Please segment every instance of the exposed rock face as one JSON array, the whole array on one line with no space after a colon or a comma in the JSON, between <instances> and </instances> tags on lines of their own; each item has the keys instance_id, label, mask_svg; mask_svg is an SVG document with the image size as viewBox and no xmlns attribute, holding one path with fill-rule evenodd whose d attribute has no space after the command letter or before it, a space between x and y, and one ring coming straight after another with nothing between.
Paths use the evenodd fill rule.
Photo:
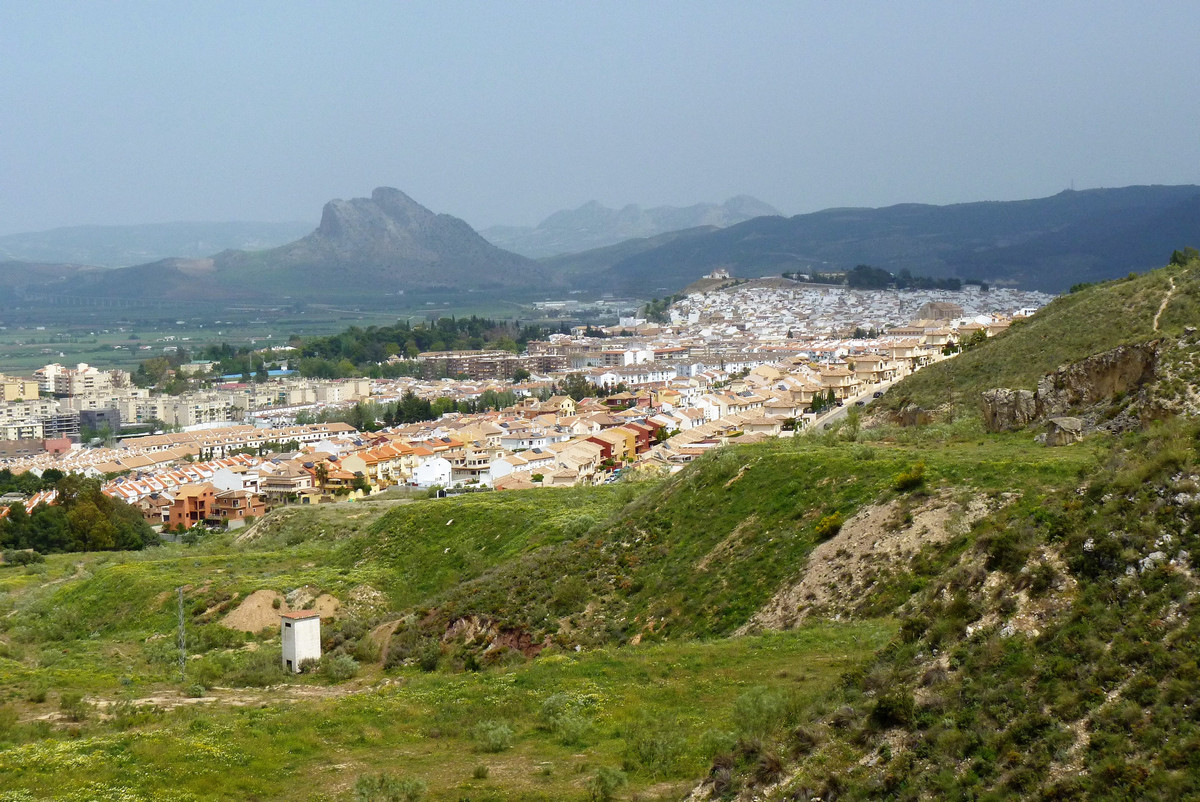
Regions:
<instances>
[{"instance_id":1,"label":"exposed rock face","mask_svg":"<svg viewBox=\"0 0 1200 802\"><path fill-rule=\"evenodd\" d=\"M930 413L922 408L912 404L908 404L897 412L895 414L895 419L898 424L905 427L925 425L932 421L932 417Z\"/></svg>"},{"instance_id":2,"label":"exposed rock face","mask_svg":"<svg viewBox=\"0 0 1200 802\"><path fill-rule=\"evenodd\" d=\"M317 267L335 275L339 284L349 281L383 288L393 283L414 286L442 285L479 288L530 283L544 272L536 263L493 246L459 218L430 211L399 190L383 187L375 189L370 197L331 201L324 206L320 225L311 235L273 253L279 263Z\"/></svg>"},{"instance_id":3,"label":"exposed rock face","mask_svg":"<svg viewBox=\"0 0 1200 802\"><path fill-rule=\"evenodd\" d=\"M1032 422L1052 416L1061 416L1071 409L1106 402L1119 395L1136 391L1155 378L1160 340L1146 343L1120 347L1059 368L1040 379L1037 392L999 388L982 393L984 423L989 431L1002 431L1022 428Z\"/></svg>"},{"instance_id":4,"label":"exposed rock face","mask_svg":"<svg viewBox=\"0 0 1200 802\"><path fill-rule=\"evenodd\" d=\"M1157 340L1149 343L1120 347L1060 368L1039 380L1037 393L1038 417L1061 414L1074 407L1097 403L1139 388L1148 381L1154 378L1159 344Z\"/></svg>"},{"instance_id":5,"label":"exposed rock face","mask_svg":"<svg viewBox=\"0 0 1200 802\"><path fill-rule=\"evenodd\" d=\"M1084 432L1084 421L1076 417L1065 416L1049 419L1046 424L1047 428L1044 443L1048 446L1059 446L1068 445L1082 440Z\"/></svg>"},{"instance_id":6,"label":"exposed rock face","mask_svg":"<svg viewBox=\"0 0 1200 802\"><path fill-rule=\"evenodd\" d=\"M1021 429L1037 417L1037 406L1035 394L1028 390L1016 390L1004 388L997 388L984 392L983 397L984 402L983 409L985 427L992 432Z\"/></svg>"}]
</instances>

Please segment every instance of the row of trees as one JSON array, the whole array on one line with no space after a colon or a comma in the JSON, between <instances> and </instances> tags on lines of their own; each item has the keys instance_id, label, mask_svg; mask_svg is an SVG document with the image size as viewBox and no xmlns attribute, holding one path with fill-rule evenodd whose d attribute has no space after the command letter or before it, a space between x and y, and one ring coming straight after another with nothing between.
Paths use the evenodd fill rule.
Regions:
<instances>
[{"instance_id":1,"label":"row of trees","mask_svg":"<svg viewBox=\"0 0 1200 802\"><path fill-rule=\"evenodd\" d=\"M514 405L518 397L510 391L500 392L489 390L482 393L478 399L458 401L444 397L432 401L419 398L409 390L399 401L382 404L374 401L364 401L344 409L327 409L315 414L307 411L299 413L296 418L296 425L333 422L345 422L360 431L376 431L382 428L437 419L449 412L468 414L500 409ZM549 391L544 391L540 396L549 397Z\"/></svg>"},{"instance_id":2,"label":"row of trees","mask_svg":"<svg viewBox=\"0 0 1200 802\"><path fill-rule=\"evenodd\" d=\"M99 480L88 479L76 474L69 474L58 479L55 485L58 493L55 505L40 504L29 514L22 503L12 505L7 516L0 520L0 549L32 549L40 553L110 550L134 550L158 543L159 539L137 510L122 501L102 494Z\"/></svg>"},{"instance_id":3,"label":"row of trees","mask_svg":"<svg viewBox=\"0 0 1200 802\"><path fill-rule=\"evenodd\" d=\"M425 351L497 349L520 353L530 340L542 338L556 331L567 333L565 324L556 329L530 324L494 320L472 316L468 318L443 317L432 322L413 325L405 321L392 326L352 327L338 334L322 338L312 338L299 344L301 358L316 358L338 362L344 359L357 366L383 362L393 355L410 359Z\"/></svg>"},{"instance_id":4,"label":"row of trees","mask_svg":"<svg viewBox=\"0 0 1200 802\"><path fill-rule=\"evenodd\" d=\"M792 280L824 284L843 284L855 289L939 289L956 291L962 289L963 281L955 277L939 278L913 275L909 269L905 268L894 274L888 271L865 264L861 264L844 274L830 273L823 274L819 273L804 274L796 272L786 272L781 275ZM979 280L969 280L965 283L979 285L986 291L989 287Z\"/></svg>"},{"instance_id":5,"label":"row of trees","mask_svg":"<svg viewBox=\"0 0 1200 802\"><path fill-rule=\"evenodd\" d=\"M834 390L831 388L825 393L817 392L814 396L810 406L813 413L819 413L837 405L837 398Z\"/></svg>"}]
</instances>

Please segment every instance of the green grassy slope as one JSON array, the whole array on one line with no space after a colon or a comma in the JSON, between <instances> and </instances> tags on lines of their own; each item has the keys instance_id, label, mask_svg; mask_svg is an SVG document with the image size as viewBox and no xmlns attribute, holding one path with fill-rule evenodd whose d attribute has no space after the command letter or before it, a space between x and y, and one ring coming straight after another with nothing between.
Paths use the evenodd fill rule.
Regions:
<instances>
[{"instance_id":1,"label":"green grassy slope","mask_svg":"<svg viewBox=\"0 0 1200 802\"><path fill-rule=\"evenodd\" d=\"M1185 799L1200 795L1200 771L1195 760L1200 728L1194 701L1200 697L1200 621L1196 616L1200 539L1196 495L1200 484L1197 424L1177 420L1126 439L1080 491L1020 501L975 531L972 541L908 607L899 636L869 665L848 677L831 703L834 712L781 740L777 748L802 754L785 783L764 798L915 799ZM744 772L730 778L731 785L754 786L755 778Z\"/></svg>"},{"instance_id":2,"label":"green grassy slope","mask_svg":"<svg viewBox=\"0 0 1200 802\"><path fill-rule=\"evenodd\" d=\"M1088 288L1055 299L1031 319L1016 322L1009 330L950 360L935 364L905 380L888 394L887 403L894 407L910 402L933 409L952 400L968 409L975 408L981 392L996 387L1035 389L1038 378L1060 366L1123 345L1182 333L1183 327L1200 321L1200 264L1193 263L1186 267L1174 266ZM1173 282L1175 287L1159 321L1159 330L1153 329L1154 319Z\"/></svg>"}]
</instances>

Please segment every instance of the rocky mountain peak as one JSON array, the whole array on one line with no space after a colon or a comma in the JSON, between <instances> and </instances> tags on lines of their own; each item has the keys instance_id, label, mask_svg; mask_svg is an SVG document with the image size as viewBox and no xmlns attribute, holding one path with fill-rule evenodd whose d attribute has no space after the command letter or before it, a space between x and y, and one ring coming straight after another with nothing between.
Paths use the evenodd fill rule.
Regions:
<instances>
[{"instance_id":1,"label":"rocky mountain peak","mask_svg":"<svg viewBox=\"0 0 1200 802\"><path fill-rule=\"evenodd\" d=\"M343 242L378 237L382 235L402 238L427 225L438 216L399 190L387 187L379 187L374 190L370 198L356 198L349 200L336 199L328 202L323 209L321 222L316 232L317 236L335 242Z\"/></svg>"}]
</instances>

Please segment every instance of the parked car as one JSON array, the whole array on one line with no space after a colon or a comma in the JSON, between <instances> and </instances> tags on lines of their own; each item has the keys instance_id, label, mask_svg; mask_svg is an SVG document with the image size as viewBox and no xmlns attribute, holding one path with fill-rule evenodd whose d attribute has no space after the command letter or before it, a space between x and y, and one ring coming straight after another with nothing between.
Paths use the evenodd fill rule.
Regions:
<instances>
[{"instance_id":1,"label":"parked car","mask_svg":"<svg viewBox=\"0 0 1200 802\"><path fill-rule=\"evenodd\" d=\"M877 399L882 397L884 393L881 391L877 391L873 393L873 398Z\"/></svg>"},{"instance_id":2,"label":"parked car","mask_svg":"<svg viewBox=\"0 0 1200 802\"><path fill-rule=\"evenodd\" d=\"M855 402L855 406L859 407L863 407L865 404L864 400L859 400Z\"/></svg>"}]
</instances>

